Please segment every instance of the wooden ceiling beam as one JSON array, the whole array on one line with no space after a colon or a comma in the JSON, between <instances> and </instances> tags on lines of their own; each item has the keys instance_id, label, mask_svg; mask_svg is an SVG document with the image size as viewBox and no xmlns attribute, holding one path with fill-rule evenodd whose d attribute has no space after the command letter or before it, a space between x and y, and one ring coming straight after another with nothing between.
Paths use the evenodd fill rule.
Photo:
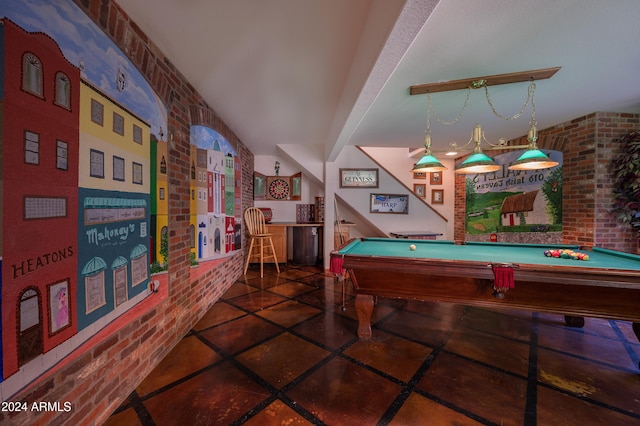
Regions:
<instances>
[{"instance_id":1,"label":"wooden ceiling beam","mask_svg":"<svg viewBox=\"0 0 640 426\"><path fill-rule=\"evenodd\" d=\"M555 67L536 70L501 74L471 78L449 81L423 84L410 86L410 95L417 95L421 94L466 89L470 86L474 88L480 88L486 86L509 84L513 83L547 79L553 76L562 67ZM473 82L479 82L476 84Z\"/></svg>"}]
</instances>

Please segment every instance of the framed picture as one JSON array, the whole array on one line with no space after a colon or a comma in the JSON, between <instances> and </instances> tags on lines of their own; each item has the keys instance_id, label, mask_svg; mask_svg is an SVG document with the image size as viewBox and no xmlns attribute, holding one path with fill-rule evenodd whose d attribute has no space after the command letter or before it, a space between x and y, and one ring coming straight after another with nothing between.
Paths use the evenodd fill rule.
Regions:
<instances>
[{"instance_id":1,"label":"framed picture","mask_svg":"<svg viewBox=\"0 0 640 426\"><path fill-rule=\"evenodd\" d=\"M376 168L355 169L347 168L339 168L340 178L340 188L379 188L378 177L378 169Z\"/></svg>"},{"instance_id":2,"label":"framed picture","mask_svg":"<svg viewBox=\"0 0 640 426\"><path fill-rule=\"evenodd\" d=\"M408 194L382 194L370 193L370 213L378 213L401 214L408 214Z\"/></svg>"},{"instance_id":3,"label":"framed picture","mask_svg":"<svg viewBox=\"0 0 640 426\"><path fill-rule=\"evenodd\" d=\"M444 190L437 189L433 189L432 192L432 204L443 204L444 192Z\"/></svg>"},{"instance_id":4,"label":"framed picture","mask_svg":"<svg viewBox=\"0 0 640 426\"><path fill-rule=\"evenodd\" d=\"M414 193L419 197L424 198L426 195L426 184L414 184L413 187Z\"/></svg>"},{"instance_id":5,"label":"framed picture","mask_svg":"<svg viewBox=\"0 0 640 426\"><path fill-rule=\"evenodd\" d=\"M413 178L416 179L426 179L427 173L428 172L413 172Z\"/></svg>"},{"instance_id":6,"label":"framed picture","mask_svg":"<svg viewBox=\"0 0 640 426\"><path fill-rule=\"evenodd\" d=\"M431 172L430 175L430 184L433 185L441 185L442 183L442 173L441 171L437 171L435 172Z\"/></svg>"}]
</instances>

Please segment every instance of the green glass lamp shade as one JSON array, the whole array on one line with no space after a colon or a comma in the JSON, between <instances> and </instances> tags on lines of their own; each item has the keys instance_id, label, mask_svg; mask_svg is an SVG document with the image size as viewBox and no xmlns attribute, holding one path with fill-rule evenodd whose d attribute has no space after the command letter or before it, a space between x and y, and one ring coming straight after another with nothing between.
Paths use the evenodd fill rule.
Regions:
<instances>
[{"instance_id":1,"label":"green glass lamp shade","mask_svg":"<svg viewBox=\"0 0 640 426\"><path fill-rule=\"evenodd\" d=\"M455 171L456 173L469 174L473 174L493 172L500 170L501 166L497 165L492 159L482 152L478 152L471 155L461 163L459 167Z\"/></svg>"},{"instance_id":2,"label":"green glass lamp shade","mask_svg":"<svg viewBox=\"0 0 640 426\"><path fill-rule=\"evenodd\" d=\"M509 166L509 170L534 170L550 168L558 165L559 163L550 159L548 156L538 149L528 149L514 162Z\"/></svg>"},{"instance_id":3,"label":"green glass lamp shade","mask_svg":"<svg viewBox=\"0 0 640 426\"><path fill-rule=\"evenodd\" d=\"M428 172L443 171L447 169L445 166L431 154L425 154L415 165L411 171L418 172Z\"/></svg>"}]
</instances>

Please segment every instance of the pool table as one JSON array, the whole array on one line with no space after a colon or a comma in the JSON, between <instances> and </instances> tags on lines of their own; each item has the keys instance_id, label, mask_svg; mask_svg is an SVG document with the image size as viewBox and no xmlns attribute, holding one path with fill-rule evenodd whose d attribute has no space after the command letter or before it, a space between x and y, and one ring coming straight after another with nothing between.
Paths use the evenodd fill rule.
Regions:
<instances>
[{"instance_id":1,"label":"pool table","mask_svg":"<svg viewBox=\"0 0 640 426\"><path fill-rule=\"evenodd\" d=\"M371 317L375 296L454 303L485 307L503 307L564 314L568 326L583 326L585 316L633 321L633 331L640 339L640 256L604 249L562 245L515 244L470 242L455 245L452 241L375 238L358 238L350 241L338 251L332 253L332 271L336 260L339 267L349 272L356 294L355 304L358 317L358 337L371 338ZM588 254L589 260L577 260L544 256L547 249L566 249Z\"/></svg>"}]
</instances>

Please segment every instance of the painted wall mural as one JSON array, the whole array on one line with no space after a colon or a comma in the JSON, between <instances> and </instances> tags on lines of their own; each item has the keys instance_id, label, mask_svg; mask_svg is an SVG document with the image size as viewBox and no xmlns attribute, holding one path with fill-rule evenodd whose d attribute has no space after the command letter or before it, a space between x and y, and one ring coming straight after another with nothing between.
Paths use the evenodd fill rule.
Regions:
<instances>
[{"instance_id":1,"label":"painted wall mural","mask_svg":"<svg viewBox=\"0 0 640 426\"><path fill-rule=\"evenodd\" d=\"M101 32L71 0L0 0L0 208L0 285L1 295L0 382L14 379L21 367L37 365L43 372L59 360L60 356L45 356L56 347L58 355L68 353L103 327L149 295L148 288L152 272L166 263L167 251L163 244L168 234L168 185L167 110L140 73L110 39ZM195 258L203 260L220 257L239 249L240 165L234 148L214 130L195 125L192 131L192 249Z\"/></svg>"},{"instance_id":2,"label":"painted wall mural","mask_svg":"<svg viewBox=\"0 0 640 426\"><path fill-rule=\"evenodd\" d=\"M562 231L562 151L545 151L545 153L560 165L549 169L530 171L508 171L508 166L520 156L523 151L514 151L494 156L494 161L503 167L499 172L473 175L468 176L466 180L466 233L471 234L488 234L498 232L539 232Z\"/></svg>"},{"instance_id":3,"label":"painted wall mural","mask_svg":"<svg viewBox=\"0 0 640 426\"><path fill-rule=\"evenodd\" d=\"M196 259L206 259L223 255L240 249L240 240L235 233L240 233L241 195L241 170L236 151L226 139L216 131L205 126L191 126L190 142L196 153L192 157L192 174L191 178L192 199L195 203L191 209L191 226L194 228L192 250Z\"/></svg>"}]
</instances>

